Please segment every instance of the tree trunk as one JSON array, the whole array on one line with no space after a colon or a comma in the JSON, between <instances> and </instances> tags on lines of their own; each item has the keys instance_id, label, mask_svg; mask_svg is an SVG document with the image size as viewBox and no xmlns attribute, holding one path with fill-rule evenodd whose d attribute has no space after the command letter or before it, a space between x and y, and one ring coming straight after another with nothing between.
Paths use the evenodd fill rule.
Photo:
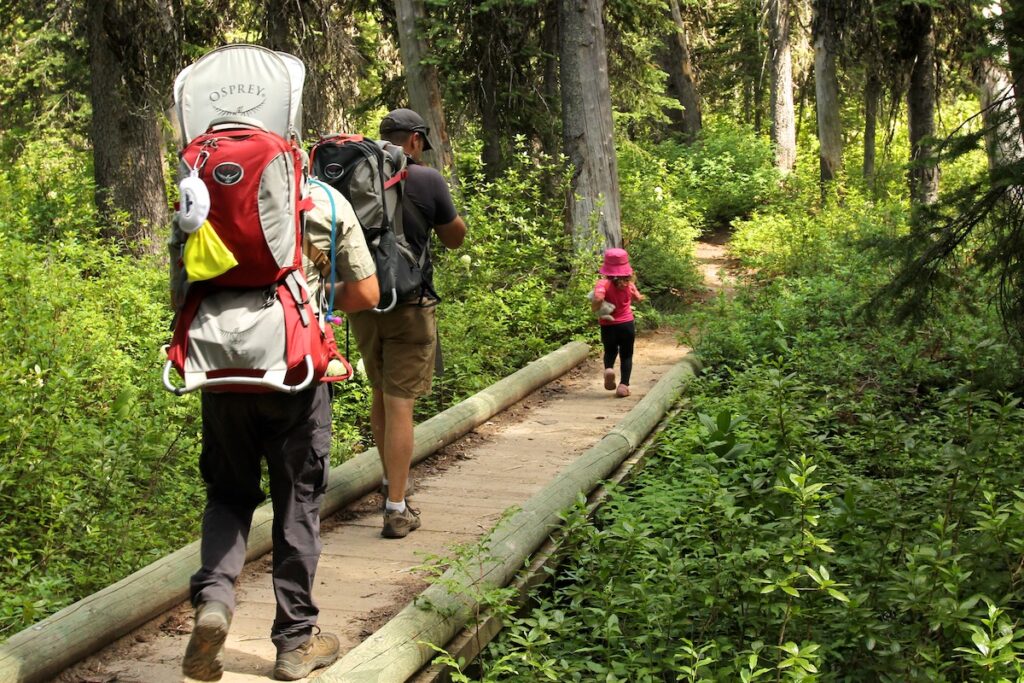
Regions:
<instances>
[{"instance_id":1,"label":"tree trunk","mask_svg":"<svg viewBox=\"0 0 1024 683\"><path fill-rule=\"evenodd\" d=\"M578 252L594 251L604 248L621 246L619 190L606 49L602 13L602 0L560 0L562 116L565 152L573 168L570 190L569 206L574 246Z\"/></svg>"},{"instance_id":2,"label":"tree trunk","mask_svg":"<svg viewBox=\"0 0 1024 683\"><path fill-rule=\"evenodd\" d=\"M875 177L876 143L877 122L879 99L881 94L881 81L874 71L867 75L864 91L864 103L865 117L864 122L863 165L862 174L865 182L869 187L873 186Z\"/></svg>"},{"instance_id":3,"label":"tree trunk","mask_svg":"<svg viewBox=\"0 0 1024 683\"><path fill-rule=\"evenodd\" d=\"M1007 48L1009 68L1015 88L1015 98L1018 117L1018 128L1024 135L1024 0L1002 0L1002 7L1004 35Z\"/></svg>"},{"instance_id":4,"label":"tree trunk","mask_svg":"<svg viewBox=\"0 0 1024 683\"><path fill-rule=\"evenodd\" d=\"M843 146L840 116L839 86L836 71L836 18L830 0L816 0L814 4L814 66L817 124L819 145L820 177L823 188L828 183L836 178L841 171Z\"/></svg>"},{"instance_id":5,"label":"tree trunk","mask_svg":"<svg viewBox=\"0 0 1024 683\"><path fill-rule=\"evenodd\" d=\"M496 87L494 70L490 55L485 55L485 61L480 66L481 89L480 96L481 136L483 140L482 160L487 177L491 179L497 178L505 168L505 162L502 146L502 128L495 100Z\"/></svg>"},{"instance_id":6,"label":"tree trunk","mask_svg":"<svg viewBox=\"0 0 1024 683\"><path fill-rule=\"evenodd\" d=\"M770 46L772 67L770 93L772 115L771 136L775 150L775 165L784 174L789 172L794 168L796 157L796 138L793 94L792 63L790 43L790 7L789 0L769 0Z\"/></svg>"},{"instance_id":7,"label":"tree trunk","mask_svg":"<svg viewBox=\"0 0 1024 683\"><path fill-rule=\"evenodd\" d=\"M161 122L165 105L151 79L164 75L143 71L141 66L158 60L156 45L151 53L149 41L164 40L163 47L174 43L175 36L170 5L166 2L138 4L88 0L86 4L86 22L91 79L90 96L93 111L91 128L97 203L106 237L123 240L126 248L133 253L158 253L163 247L155 237L169 219L164 173L164 140ZM139 26L158 27L145 41L136 39L142 32Z\"/></svg>"},{"instance_id":8,"label":"tree trunk","mask_svg":"<svg viewBox=\"0 0 1024 683\"><path fill-rule=\"evenodd\" d=\"M908 123L911 148L910 189L912 199L922 204L932 204L938 199L939 179L940 172L937 163L932 159L933 147L931 140L935 134L936 86L935 38L932 9L928 4L905 6L906 27L909 31L914 62L911 72L907 98L908 104Z\"/></svg>"},{"instance_id":9,"label":"tree trunk","mask_svg":"<svg viewBox=\"0 0 1024 683\"><path fill-rule=\"evenodd\" d=\"M695 70L692 63L688 41L688 32L677 0L668 0L673 24L675 29L669 39L669 74L671 88L683 108L675 125L689 142L695 140L701 131L702 123L701 105Z\"/></svg>"},{"instance_id":10,"label":"tree trunk","mask_svg":"<svg viewBox=\"0 0 1024 683\"><path fill-rule=\"evenodd\" d=\"M270 49L290 53L301 59L306 67L305 84L303 91L301 134L306 138L311 132L316 136L327 132L352 131L352 123L348 116L347 104L355 101L358 96L358 79L354 75L355 69L350 56L354 51L350 35L352 16L336 10L334 3L323 0L310 0L300 3L283 3L272 0L264 0L262 34L264 38L263 44Z\"/></svg>"},{"instance_id":11,"label":"tree trunk","mask_svg":"<svg viewBox=\"0 0 1024 683\"><path fill-rule=\"evenodd\" d=\"M559 17L559 0L547 0L542 38L544 69L543 98L551 115L548 119L549 125L543 128L541 141L545 151L553 158L557 155L561 148L557 114L560 104L559 61L560 38Z\"/></svg>"},{"instance_id":12,"label":"tree trunk","mask_svg":"<svg viewBox=\"0 0 1024 683\"><path fill-rule=\"evenodd\" d=\"M446 126L437 72L434 66L424 61L429 52L428 47L420 36L419 27L426 16L422 0L395 0L400 49L411 108L421 115L430 129L433 149L424 153L424 160L430 165L445 173L453 185L457 185L452 148Z\"/></svg>"},{"instance_id":13,"label":"tree trunk","mask_svg":"<svg viewBox=\"0 0 1024 683\"><path fill-rule=\"evenodd\" d=\"M1021 136L1021 127L1016 108L1015 87L1007 70L1003 65L1007 54L1006 46L1000 36L989 34L987 39L989 50L982 53L975 67L974 76L979 92L980 103L985 129L986 150L990 169L996 169L1024 158L1024 143ZM999 16L1000 8L997 2L982 10L987 20L993 20Z\"/></svg>"}]
</instances>

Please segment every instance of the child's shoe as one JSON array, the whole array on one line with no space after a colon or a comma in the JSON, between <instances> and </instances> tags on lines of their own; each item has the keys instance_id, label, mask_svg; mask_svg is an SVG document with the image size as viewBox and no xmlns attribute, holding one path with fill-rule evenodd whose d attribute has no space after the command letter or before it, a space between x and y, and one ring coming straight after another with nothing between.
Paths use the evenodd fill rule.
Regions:
<instances>
[{"instance_id":1,"label":"child's shoe","mask_svg":"<svg viewBox=\"0 0 1024 683\"><path fill-rule=\"evenodd\" d=\"M614 369L610 368L604 369L604 386L606 390L613 390L616 388L615 373Z\"/></svg>"},{"instance_id":2,"label":"child's shoe","mask_svg":"<svg viewBox=\"0 0 1024 683\"><path fill-rule=\"evenodd\" d=\"M630 396L630 390L628 385L623 384L619 384L615 391L616 398L624 398Z\"/></svg>"}]
</instances>

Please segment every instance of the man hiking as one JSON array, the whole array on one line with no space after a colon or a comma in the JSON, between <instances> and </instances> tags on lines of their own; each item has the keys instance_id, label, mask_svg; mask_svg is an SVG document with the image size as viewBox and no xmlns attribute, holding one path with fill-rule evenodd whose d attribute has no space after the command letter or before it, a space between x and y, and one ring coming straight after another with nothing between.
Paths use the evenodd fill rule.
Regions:
<instances>
[{"instance_id":1,"label":"man hiking","mask_svg":"<svg viewBox=\"0 0 1024 683\"><path fill-rule=\"evenodd\" d=\"M361 312L351 315L350 320L372 389L371 428L383 465L385 502L382 535L387 538L402 538L421 526L419 515L406 501L406 491L413 448L413 413L415 399L430 392L437 348L435 309L438 302L432 283L432 264L429 257L430 231L434 232L446 248L455 249L463 244L467 227L456 210L448 187L442 175L434 169L420 164L423 152L432 148L429 138L430 131L421 116L411 109L392 110L381 122L379 131L382 138L402 147L409 159L403 199L403 228L405 236L416 258L427 256L422 269L424 284L419 294L385 313Z\"/></svg>"}]
</instances>

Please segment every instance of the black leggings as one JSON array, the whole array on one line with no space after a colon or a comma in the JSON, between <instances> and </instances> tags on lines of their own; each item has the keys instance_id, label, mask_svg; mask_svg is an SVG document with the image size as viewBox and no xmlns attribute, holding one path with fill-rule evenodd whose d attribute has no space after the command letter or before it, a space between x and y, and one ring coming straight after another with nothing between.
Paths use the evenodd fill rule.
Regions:
<instances>
[{"instance_id":1,"label":"black leggings","mask_svg":"<svg viewBox=\"0 0 1024 683\"><path fill-rule=\"evenodd\" d=\"M604 349L604 367L608 369L613 368L617 355L620 359L620 383L628 386L630 381L635 335L635 324L633 320L628 322L601 326L601 339Z\"/></svg>"}]
</instances>

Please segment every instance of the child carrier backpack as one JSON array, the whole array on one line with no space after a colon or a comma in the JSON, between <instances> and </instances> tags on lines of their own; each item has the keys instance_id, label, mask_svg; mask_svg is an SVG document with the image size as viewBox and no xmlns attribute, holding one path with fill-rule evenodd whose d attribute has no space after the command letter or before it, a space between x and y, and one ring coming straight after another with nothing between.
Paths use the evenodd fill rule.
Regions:
<instances>
[{"instance_id":1,"label":"child carrier backpack","mask_svg":"<svg viewBox=\"0 0 1024 683\"><path fill-rule=\"evenodd\" d=\"M304 211L311 207L306 188L304 158L297 131L304 67L296 57L250 45L231 45L214 50L180 73L175 83L176 110L182 135L180 201L172 239L184 242L179 254L172 254L172 272L179 268L187 278L187 288L176 316L163 375L164 387L179 395L197 389L213 391L301 391L316 381L335 381L349 377L352 369L337 351L331 327L314 310L302 266L302 228ZM173 368L185 382L176 387L169 377ZM332 360L342 369L327 377Z\"/></svg>"},{"instance_id":2,"label":"child carrier backpack","mask_svg":"<svg viewBox=\"0 0 1024 683\"><path fill-rule=\"evenodd\" d=\"M311 148L309 158L311 176L331 185L348 199L358 219L375 264L380 290L380 301L374 312L386 313L400 303L420 300L428 296L436 301L437 296L424 277L424 269L429 253L426 247L419 256L415 255L404 234L402 213L407 160L403 148L386 141L375 141L359 135L335 134L321 137Z\"/></svg>"}]
</instances>

